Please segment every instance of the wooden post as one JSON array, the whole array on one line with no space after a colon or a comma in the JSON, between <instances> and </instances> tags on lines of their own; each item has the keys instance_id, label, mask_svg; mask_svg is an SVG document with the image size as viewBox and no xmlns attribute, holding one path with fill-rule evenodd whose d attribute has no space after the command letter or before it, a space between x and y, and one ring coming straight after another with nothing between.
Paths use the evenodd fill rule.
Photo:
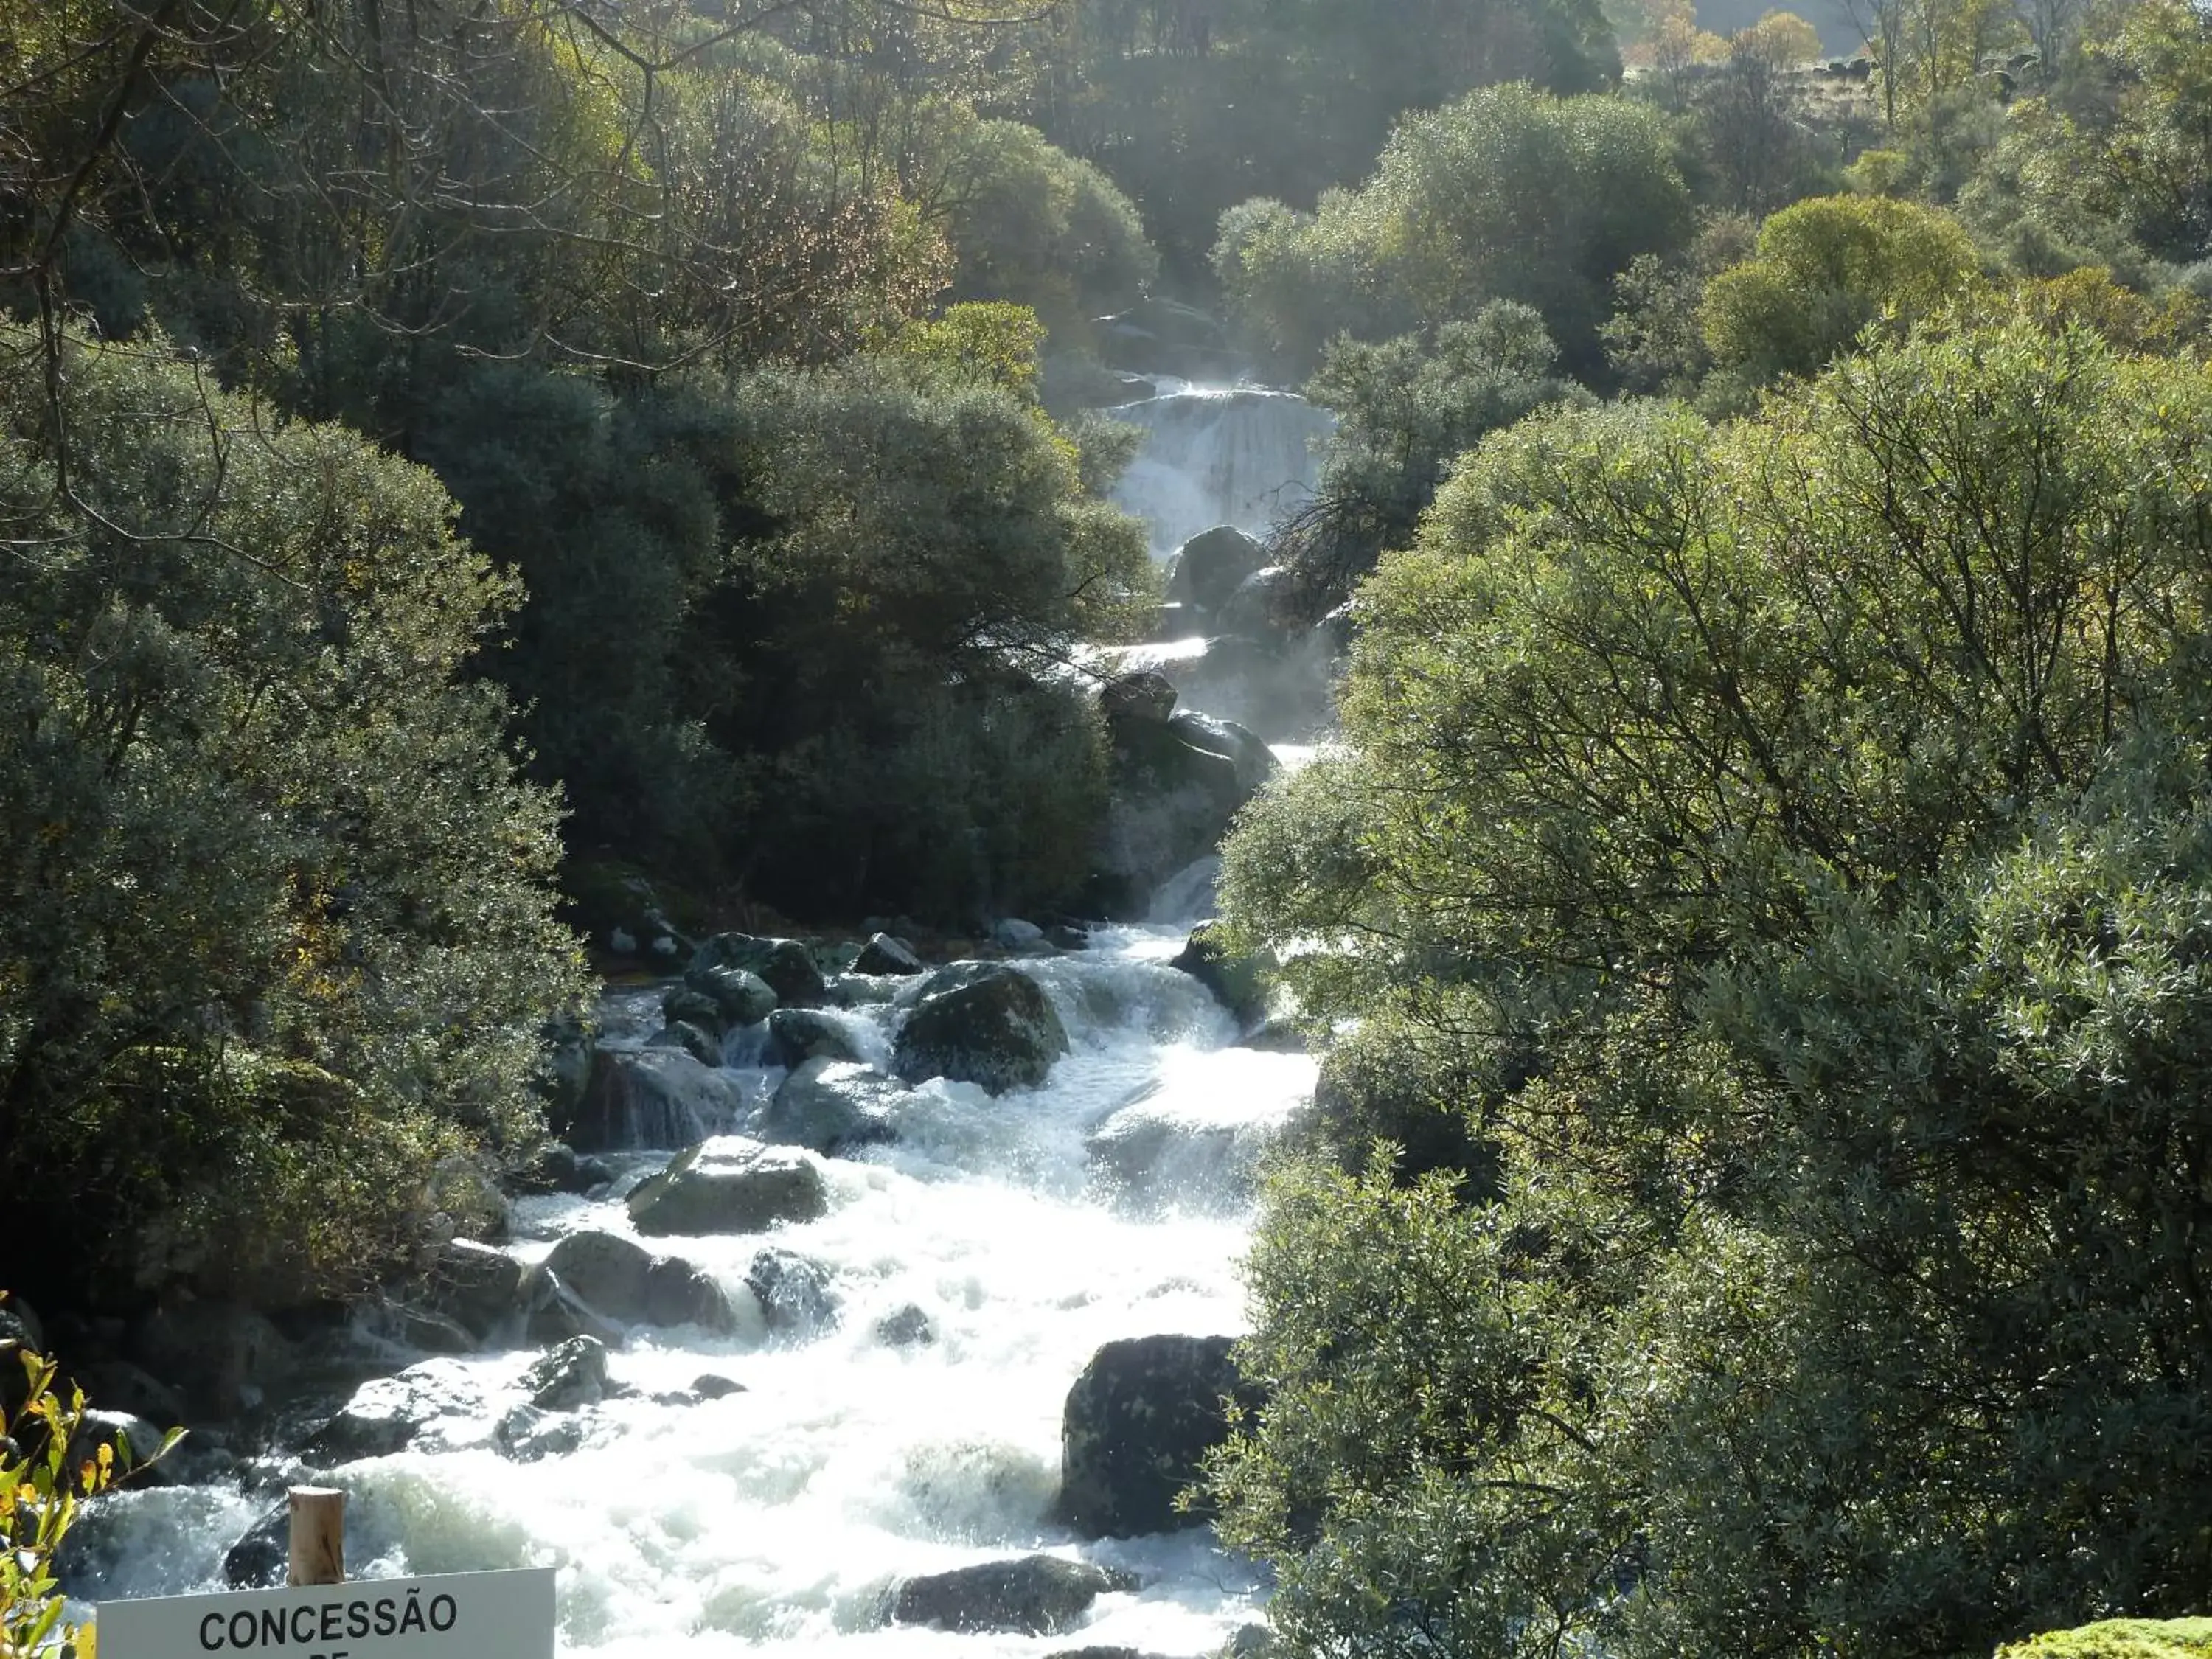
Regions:
<instances>
[{"instance_id":1,"label":"wooden post","mask_svg":"<svg viewBox=\"0 0 2212 1659\"><path fill-rule=\"evenodd\" d=\"M289 1489L289 1583L293 1586L331 1584L344 1582L344 1514L346 1492L338 1489L299 1486Z\"/></svg>"}]
</instances>

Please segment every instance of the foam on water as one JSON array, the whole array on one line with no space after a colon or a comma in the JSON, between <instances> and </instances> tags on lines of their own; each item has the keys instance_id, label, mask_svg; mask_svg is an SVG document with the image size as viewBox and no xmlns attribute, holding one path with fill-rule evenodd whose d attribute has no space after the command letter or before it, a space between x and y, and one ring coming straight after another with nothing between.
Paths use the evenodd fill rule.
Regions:
<instances>
[{"instance_id":1,"label":"foam on water","mask_svg":"<svg viewBox=\"0 0 2212 1659\"><path fill-rule=\"evenodd\" d=\"M823 1163L831 1202L822 1218L762 1236L643 1241L697 1264L750 1308L743 1281L754 1255L769 1243L826 1265L840 1312L836 1326L810 1340L770 1334L756 1316L733 1335L639 1328L611 1362L612 1379L631 1391L583 1413L584 1440L574 1452L519 1464L493 1449L493 1426L518 1402L527 1352L440 1361L452 1409L404 1453L345 1466L337 1478L354 1492L352 1568L358 1577L556 1565L562 1645L618 1658L834 1652L848 1659L950 1659L1108 1644L1174 1655L1211 1653L1265 1601L1260 1576L1198 1532L1083 1545L1051 1524L1066 1391L1102 1342L1154 1333L1237 1334L1246 1318L1237 1263L1249 1229L1243 1197L1167 1187L1140 1206L1093 1160L1090 1138L1120 1113L1149 1114L1168 1139L1271 1131L1312 1085L1310 1060L1230 1048L1231 1023L1197 983L1165 965L1182 942L1174 930L1130 927L1095 935L1093 951L1025 963L1053 998L1074 1047L1042 1087L993 1098L974 1085L934 1081L915 1089L897 1112L898 1143ZM1042 1548L1137 1571L1142 1589L1100 1599L1081 1630L1048 1638L950 1634L884 1624L884 1597L898 1579ZM269 1501L222 1488L131 1493L110 1505L74 1587L85 1595L170 1593L218 1587L222 1550ZM519 1207L517 1255L534 1259L579 1227L634 1235L619 1194L666 1157L634 1154L610 1197L535 1199ZM925 1314L935 1340L897 1347L876 1330L879 1319L910 1307ZM668 1403L708 1371L737 1379L746 1391L696 1403ZM880 1054L901 1009L884 1005L848 1015ZM775 1073L749 1077L763 1096Z\"/></svg>"},{"instance_id":2,"label":"foam on water","mask_svg":"<svg viewBox=\"0 0 2212 1659\"><path fill-rule=\"evenodd\" d=\"M1215 525L1230 524L1263 538L1270 528L1310 500L1319 475L1316 446L1334 428L1333 416L1293 393L1248 386L1203 386L1169 382L1159 395L1113 409L1113 418L1143 428L1147 436L1112 494L1115 502L1148 521L1155 557L1164 558L1188 538Z\"/></svg>"}]
</instances>

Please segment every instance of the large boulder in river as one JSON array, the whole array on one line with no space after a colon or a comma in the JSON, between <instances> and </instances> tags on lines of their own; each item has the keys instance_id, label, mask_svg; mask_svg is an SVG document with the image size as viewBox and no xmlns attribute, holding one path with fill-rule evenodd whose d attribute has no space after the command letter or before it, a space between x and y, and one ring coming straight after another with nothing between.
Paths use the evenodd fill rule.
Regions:
<instances>
[{"instance_id":1,"label":"large boulder in river","mask_svg":"<svg viewBox=\"0 0 2212 1659\"><path fill-rule=\"evenodd\" d=\"M1156 889L1194 861L1214 852L1235 815L1270 774L1275 763L1266 744L1242 726L1181 712L1163 723L1122 720L1110 722L1114 761L1109 803L1096 855L1097 881L1093 896L1110 915L1142 916Z\"/></svg>"},{"instance_id":2,"label":"large boulder in river","mask_svg":"<svg viewBox=\"0 0 2212 1659\"><path fill-rule=\"evenodd\" d=\"M717 1031L754 1024L769 1018L780 1004L777 993L757 974L741 967L712 963L691 968L685 975L684 990L713 1004L720 1016Z\"/></svg>"},{"instance_id":3,"label":"large boulder in river","mask_svg":"<svg viewBox=\"0 0 2212 1659\"><path fill-rule=\"evenodd\" d=\"M908 1579L897 1589L890 1610L895 1622L930 1626L956 1632L1006 1632L1036 1635L1057 1633L1075 1626L1100 1594L1138 1588L1133 1575L1046 1555L1034 1555Z\"/></svg>"},{"instance_id":4,"label":"large boulder in river","mask_svg":"<svg viewBox=\"0 0 2212 1659\"><path fill-rule=\"evenodd\" d=\"M799 940L726 933L714 935L700 945L691 959L686 978L717 968L734 968L756 975L773 991L781 1006L817 1006L828 1000L828 987L820 969L806 945Z\"/></svg>"},{"instance_id":5,"label":"large boulder in river","mask_svg":"<svg viewBox=\"0 0 2212 1659\"><path fill-rule=\"evenodd\" d=\"M1208 922L1192 930L1183 949L1169 965L1194 977L1205 986L1237 1023L1240 1036L1255 1030L1266 1019L1267 1010L1267 988L1262 975L1268 964L1257 958L1233 954L1224 946L1218 927Z\"/></svg>"},{"instance_id":6,"label":"large boulder in river","mask_svg":"<svg viewBox=\"0 0 2212 1659\"><path fill-rule=\"evenodd\" d=\"M1242 581L1215 613L1212 628L1218 635L1240 637L1265 642L1284 637L1298 628L1299 584L1296 573L1287 566L1275 565L1257 569Z\"/></svg>"},{"instance_id":7,"label":"large boulder in river","mask_svg":"<svg viewBox=\"0 0 2212 1659\"><path fill-rule=\"evenodd\" d=\"M125 1356L178 1390L193 1420L229 1418L262 1405L269 1393L288 1382L297 1362L291 1346L266 1316L244 1307L222 1303L188 1302L161 1308L141 1321L131 1331Z\"/></svg>"},{"instance_id":8,"label":"large boulder in river","mask_svg":"<svg viewBox=\"0 0 2212 1659\"><path fill-rule=\"evenodd\" d=\"M1206 1517L1203 1508L1178 1512L1174 1499L1198 1478L1205 1453L1225 1441L1229 1431L1224 1401L1231 1399L1249 1408L1257 1398L1243 1384L1226 1336L1158 1335L1107 1343L1097 1352L1066 1396L1063 1413L1061 1521L1078 1533L1092 1537L1146 1534L1196 1524Z\"/></svg>"},{"instance_id":9,"label":"large boulder in river","mask_svg":"<svg viewBox=\"0 0 2212 1659\"><path fill-rule=\"evenodd\" d=\"M865 1059L860 1038L853 1026L844 1023L865 1018L822 1009L777 1009L769 1019L774 1055L786 1066L797 1067L811 1060L820 1059L859 1063Z\"/></svg>"},{"instance_id":10,"label":"large boulder in river","mask_svg":"<svg viewBox=\"0 0 2212 1659\"><path fill-rule=\"evenodd\" d=\"M1009 966L969 963L934 975L898 1032L892 1061L896 1076L911 1082L939 1077L978 1083L992 1094L1042 1083L1055 1060L1070 1049L1065 1028L1042 987L1031 976Z\"/></svg>"},{"instance_id":11,"label":"large boulder in river","mask_svg":"<svg viewBox=\"0 0 2212 1659\"><path fill-rule=\"evenodd\" d=\"M647 1236L739 1234L762 1231L781 1222L814 1220L828 1210L826 1188L819 1165L808 1154L742 1137L725 1136L706 1140L684 1151L662 1172L640 1186L628 1200L632 1224Z\"/></svg>"},{"instance_id":12,"label":"large boulder in river","mask_svg":"<svg viewBox=\"0 0 2212 1659\"><path fill-rule=\"evenodd\" d=\"M1164 724L1173 714L1179 694L1174 684L1158 670L1142 669L1124 673L1103 684L1098 694L1100 709L1109 720L1122 719Z\"/></svg>"},{"instance_id":13,"label":"large boulder in river","mask_svg":"<svg viewBox=\"0 0 2212 1659\"><path fill-rule=\"evenodd\" d=\"M303 1449L308 1457L320 1463L337 1464L394 1454L411 1445L432 1424L442 1418L471 1416L481 1408L483 1393L476 1380L454 1360L434 1359L362 1384L343 1408L309 1438Z\"/></svg>"},{"instance_id":14,"label":"large boulder in river","mask_svg":"<svg viewBox=\"0 0 2212 1659\"><path fill-rule=\"evenodd\" d=\"M878 931L869 939L856 957L851 969L854 973L877 975L911 976L922 973L926 967L910 944L902 939Z\"/></svg>"},{"instance_id":15,"label":"large boulder in river","mask_svg":"<svg viewBox=\"0 0 2212 1659\"><path fill-rule=\"evenodd\" d=\"M1166 596L1170 601L1193 605L1207 613L1217 612L1248 578L1267 565L1267 554L1263 544L1248 532L1224 524L1202 532L1185 542L1180 550Z\"/></svg>"},{"instance_id":16,"label":"large boulder in river","mask_svg":"<svg viewBox=\"0 0 2212 1659\"><path fill-rule=\"evenodd\" d=\"M579 1152L684 1146L731 1126L748 1107L743 1085L736 1077L710 1067L680 1048L616 1049L603 1048L595 1053L592 1078L574 1121L553 1126Z\"/></svg>"},{"instance_id":17,"label":"large boulder in river","mask_svg":"<svg viewBox=\"0 0 2212 1659\"><path fill-rule=\"evenodd\" d=\"M541 1410L561 1411L597 1403L605 1396L610 1381L605 1346L590 1336L577 1336L536 1359L525 1372L520 1382L532 1406Z\"/></svg>"},{"instance_id":18,"label":"large boulder in river","mask_svg":"<svg viewBox=\"0 0 2212 1659\"><path fill-rule=\"evenodd\" d=\"M823 1264L787 1249L770 1249L759 1252L749 1265L744 1283L760 1304L768 1329L780 1334L812 1334L836 1322L837 1298L831 1287L831 1272Z\"/></svg>"},{"instance_id":19,"label":"large boulder in river","mask_svg":"<svg viewBox=\"0 0 2212 1659\"><path fill-rule=\"evenodd\" d=\"M428 1311L451 1319L482 1341L525 1310L521 1291L524 1270L520 1263L499 1250L470 1241L456 1239L441 1246L428 1268L417 1302Z\"/></svg>"},{"instance_id":20,"label":"large boulder in river","mask_svg":"<svg viewBox=\"0 0 2212 1659\"><path fill-rule=\"evenodd\" d=\"M896 1109L909 1092L879 1071L864 1065L823 1057L807 1060L791 1073L779 1087L761 1123L762 1133L773 1142L802 1146L823 1155L834 1155L896 1138Z\"/></svg>"},{"instance_id":21,"label":"large boulder in river","mask_svg":"<svg viewBox=\"0 0 2212 1659\"><path fill-rule=\"evenodd\" d=\"M595 1310L616 1321L665 1327L693 1324L725 1334L737 1328L737 1318L726 1297L710 1276L681 1259L654 1255L630 1240L604 1232L588 1231L568 1235L557 1243L544 1264L560 1281Z\"/></svg>"}]
</instances>

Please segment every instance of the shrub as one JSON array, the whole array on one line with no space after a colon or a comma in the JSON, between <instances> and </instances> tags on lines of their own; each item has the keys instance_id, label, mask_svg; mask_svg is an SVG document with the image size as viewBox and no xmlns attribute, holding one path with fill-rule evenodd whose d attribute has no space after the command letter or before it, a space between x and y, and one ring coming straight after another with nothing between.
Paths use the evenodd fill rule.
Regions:
<instances>
[{"instance_id":1,"label":"shrub","mask_svg":"<svg viewBox=\"0 0 2212 1659\"><path fill-rule=\"evenodd\" d=\"M527 1086L543 1019L582 989L571 940L550 918L555 803L519 780L501 738L507 706L459 671L518 590L452 532L452 503L429 475L332 426L271 423L156 350L66 342L59 406L50 406L33 336L0 331L0 501L15 548L0 625L0 1199L26 1242L17 1271L68 1296L125 1298L176 1277L283 1298L356 1285L415 1243L426 1179L441 1157L530 1139L537 1119Z\"/></svg>"}]
</instances>

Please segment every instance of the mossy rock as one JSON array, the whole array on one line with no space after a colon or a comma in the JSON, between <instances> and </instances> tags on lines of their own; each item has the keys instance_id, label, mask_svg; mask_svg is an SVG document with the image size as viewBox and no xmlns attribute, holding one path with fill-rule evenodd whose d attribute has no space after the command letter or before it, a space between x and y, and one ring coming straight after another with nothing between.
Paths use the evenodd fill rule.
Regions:
<instances>
[{"instance_id":1,"label":"mossy rock","mask_svg":"<svg viewBox=\"0 0 2212 1659\"><path fill-rule=\"evenodd\" d=\"M2050 1632L2000 1648L1996 1659L2203 1659L2212 1655L2212 1619L2197 1618L2168 1621L2130 1620L2108 1620L2067 1631Z\"/></svg>"}]
</instances>

